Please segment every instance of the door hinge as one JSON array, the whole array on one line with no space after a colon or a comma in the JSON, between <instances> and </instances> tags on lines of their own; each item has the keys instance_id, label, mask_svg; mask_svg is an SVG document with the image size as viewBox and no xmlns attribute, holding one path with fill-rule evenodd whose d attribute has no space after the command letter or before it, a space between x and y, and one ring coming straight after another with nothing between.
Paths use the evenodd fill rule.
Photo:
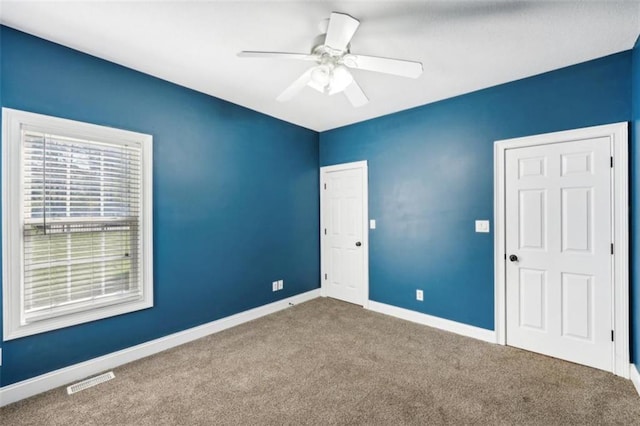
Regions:
<instances>
[{"instance_id":1,"label":"door hinge","mask_svg":"<svg viewBox=\"0 0 640 426\"><path fill-rule=\"evenodd\" d=\"M325 227L324 231L324 235L327 235L327 230Z\"/></svg>"},{"instance_id":2,"label":"door hinge","mask_svg":"<svg viewBox=\"0 0 640 426\"><path fill-rule=\"evenodd\" d=\"M614 245L615 244L611 243L611 253L613 256L614 252Z\"/></svg>"},{"instance_id":3,"label":"door hinge","mask_svg":"<svg viewBox=\"0 0 640 426\"><path fill-rule=\"evenodd\" d=\"M504 255L504 258L506 261L507 257L506 252Z\"/></svg>"},{"instance_id":4,"label":"door hinge","mask_svg":"<svg viewBox=\"0 0 640 426\"><path fill-rule=\"evenodd\" d=\"M326 272L324 275L324 279L327 280L327 275Z\"/></svg>"},{"instance_id":5,"label":"door hinge","mask_svg":"<svg viewBox=\"0 0 640 426\"><path fill-rule=\"evenodd\" d=\"M614 339L614 330L611 330L611 340L613 343Z\"/></svg>"},{"instance_id":6,"label":"door hinge","mask_svg":"<svg viewBox=\"0 0 640 426\"><path fill-rule=\"evenodd\" d=\"M325 183L322 185L324 186L324 190L328 189L327 188L327 184Z\"/></svg>"},{"instance_id":7,"label":"door hinge","mask_svg":"<svg viewBox=\"0 0 640 426\"><path fill-rule=\"evenodd\" d=\"M612 155L610 158L610 167L613 168L614 166L614 159Z\"/></svg>"}]
</instances>

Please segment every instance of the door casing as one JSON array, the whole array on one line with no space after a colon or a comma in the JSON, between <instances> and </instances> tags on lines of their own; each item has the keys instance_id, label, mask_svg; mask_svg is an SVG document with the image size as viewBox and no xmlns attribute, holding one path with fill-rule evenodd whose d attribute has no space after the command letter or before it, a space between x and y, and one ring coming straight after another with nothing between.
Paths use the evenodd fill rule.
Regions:
<instances>
[{"instance_id":1,"label":"door casing","mask_svg":"<svg viewBox=\"0 0 640 426\"><path fill-rule=\"evenodd\" d=\"M364 177L362 190L363 192L362 205L362 242L364 251L363 256L363 277L362 302L365 309L369 309L369 252L368 211L368 165L366 160L363 161L353 162L321 167L320 172L320 241L321 267L320 273L321 287L321 296L326 297L324 275L326 271L324 255L325 240L323 231L325 227L323 210L326 204L324 198L324 184L326 181L326 174L332 172L344 170L361 169Z\"/></svg>"},{"instance_id":2,"label":"door casing","mask_svg":"<svg viewBox=\"0 0 640 426\"><path fill-rule=\"evenodd\" d=\"M613 255L613 287L612 310L614 314L613 323L615 336L613 348L613 374L629 379L629 257L628 182L628 126L626 122L618 123L497 141L494 144L494 257L495 327L497 344L506 345L506 266L505 167L506 150L533 146L537 146L591 138L606 137L610 138L613 147L612 190L612 213L614 254Z\"/></svg>"}]
</instances>

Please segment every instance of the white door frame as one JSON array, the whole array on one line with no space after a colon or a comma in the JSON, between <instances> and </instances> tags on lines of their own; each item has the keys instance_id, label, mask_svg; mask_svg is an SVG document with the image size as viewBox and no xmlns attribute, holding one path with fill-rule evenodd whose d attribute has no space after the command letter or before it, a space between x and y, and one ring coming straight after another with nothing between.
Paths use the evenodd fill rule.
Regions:
<instances>
[{"instance_id":1,"label":"white door frame","mask_svg":"<svg viewBox=\"0 0 640 426\"><path fill-rule=\"evenodd\" d=\"M363 196L362 203L362 226L363 264L363 292L362 296L363 306L365 309L369 309L369 241L368 218L368 165L366 160L363 161L353 162L321 167L320 172L320 242L321 268L320 274L321 286L321 296L326 297L326 289L324 276L325 272L324 255L325 236L323 231L325 227L324 220L323 209L325 204L324 197L324 185L326 182L326 173L345 170L362 169L364 178L362 185Z\"/></svg>"},{"instance_id":2,"label":"white door frame","mask_svg":"<svg viewBox=\"0 0 640 426\"><path fill-rule=\"evenodd\" d=\"M614 251L613 260L613 323L615 334L613 354L613 374L629 379L629 281L628 247L629 243L628 196L628 128L626 122L612 124L511 139L494 142L494 221L495 225L494 248L495 324L496 339L498 344L506 345L506 278L505 205L505 162L506 150L534 146L601 137L607 137L611 140L613 161L612 175L612 218Z\"/></svg>"}]
</instances>

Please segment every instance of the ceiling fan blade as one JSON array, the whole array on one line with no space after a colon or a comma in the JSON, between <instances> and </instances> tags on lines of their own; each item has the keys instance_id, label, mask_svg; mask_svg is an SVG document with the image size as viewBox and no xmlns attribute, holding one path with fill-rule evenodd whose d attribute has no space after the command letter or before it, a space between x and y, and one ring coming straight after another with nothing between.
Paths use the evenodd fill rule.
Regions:
<instances>
[{"instance_id":1,"label":"ceiling fan blade","mask_svg":"<svg viewBox=\"0 0 640 426\"><path fill-rule=\"evenodd\" d=\"M279 95L276 100L280 102L285 102L290 100L302 90L307 84L311 79L311 74L315 67L313 67L306 71Z\"/></svg>"},{"instance_id":2,"label":"ceiling fan blade","mask_svg":"<svg viewBox=\"0 0 640 426\"><path fill-rule=\"evenodd\" d=\"M355 80L353 80L349 86L344 89L344 93L347 98L354 107L359 107L364 105L368 103L369 101L367 97Z\"/></svg>"},{"instance_id":3,"label":"ceiling fan blade","mask_svg":"<svg viewBox=\"0 0 640 426\"><path fill-rule=\"evenodd\" d=\"M335 50L342 51L346 50L347 46L355 33L359 25L359 21L349 15L333 12L330 17L328 28L324 44Z\"/></svg>"},{"instance_id":4,"label":"ceiling fan blade","mask_svg":"<svg viewBox=\"0 0 640 426\"><path fill-rule=\"evenodd\" d=\"M237 54L238 57L272 58L275 59L289 59L304 60L315 61L318 59L315 55L295 53L275 52L251 51L242 51Z\"/></svg>"},{"instance_id":5,"label":"ceiling fan blade","mask_svg":"<svg viewBox=\"0 0 640 426\"><path fill-rule=\"evenodd\" d=\"M417 78L422 74L423 70L422 63L418 62L370 56L362 55L350 55L345 56L344 64L349 67L359 69L395 75L412 78Z\"/></svg>"}]
</instances>

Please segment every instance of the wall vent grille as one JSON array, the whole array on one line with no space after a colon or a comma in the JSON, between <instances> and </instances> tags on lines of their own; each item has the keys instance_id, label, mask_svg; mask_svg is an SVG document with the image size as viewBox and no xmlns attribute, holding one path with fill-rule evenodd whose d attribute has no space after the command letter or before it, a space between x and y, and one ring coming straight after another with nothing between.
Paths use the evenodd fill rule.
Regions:
<instances>
[{"instance_id":1,"label":"wall vent grille","mask_svg":"<svg viewBox=\"0 0 640 426\"><path fill-rule=\"evenodd\" d=\"M69 386L67 388L68 396L78 392L105 382L115 378L114 372L108 372L82 381Z\"/></svg>"}]
</instances>

